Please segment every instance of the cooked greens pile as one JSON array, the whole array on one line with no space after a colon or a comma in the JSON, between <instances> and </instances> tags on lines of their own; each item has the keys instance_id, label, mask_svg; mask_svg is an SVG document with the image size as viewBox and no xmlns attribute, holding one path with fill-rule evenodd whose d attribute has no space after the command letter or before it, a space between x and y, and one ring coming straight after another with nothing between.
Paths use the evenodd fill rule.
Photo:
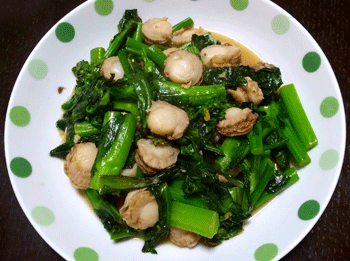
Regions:
<instances>
[{"instance_id":1,"label":"cooked greens pile","mask_svg":"<svg viewBox=\"0 0 350 261\"><path fill-rule=\"evenodd\" d=\"M283 86L280 69L276 67L258 69L243 65L216 67L203 66L203 74L198 85L184 87L181 83L170 80L165 71L165 63L167 56L163 51L174 46L199 58L205 47L222 45L209 33L193 34L190 41L181 45L154 43L144 37L142 30L143 23L136 10L127 10L118 25L119 32L111 40L107 49L100 47L91 50L91 61L79 61L72 70L77 79L73 96L62 105L63 117L56 122L57 128L66 133L66 141L50 152L51 156L65 159L77 144L94 143L97 149L97 155L92 165L90 185L84 189L93 208L113 240L117 241L137 236L143 237L145 243L142 251L156 253L155 247L167 237L172 226L201 236L202 244L213 247L243 231L243 222L249 218L254 211L300 179L294 166L303 167L312 161L306 152L317 145L317 139L306 116L293 84ZM150 109L157 100L186 113L189 121L184 133L174 138L151 131L148 120ZM157 219L154 225L144 228L133 226L126 215L132 206L125 207L132 191L147 192L148 201L158 208ZM246 134L224 135L218 131L218 123L226 120L228 108L238 108L239 112L248 111L255 115L252 129ZM176 161L163 168L151 166L146 160L145 152L138 148L140 140L157 148L170 147L175 154ZM264 97L261 102L239 102L227 93L248 85L247 77L257 83ZM113 80L117 73L111 73L109 78L103 77L102 66L106 59L117 56L124 72L121 78ZM172 33L185 29L193 25L192 19L188 18L172 27ZM134 169L135 173L131 176L120 174L125 170Z\"/></svg>"}]
</instances>

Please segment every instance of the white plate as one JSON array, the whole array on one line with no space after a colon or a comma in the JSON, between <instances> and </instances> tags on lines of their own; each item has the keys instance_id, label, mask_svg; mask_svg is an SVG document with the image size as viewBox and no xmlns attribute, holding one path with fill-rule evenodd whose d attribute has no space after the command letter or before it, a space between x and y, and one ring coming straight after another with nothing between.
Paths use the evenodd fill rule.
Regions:
<instances>
[{"instance_id":1,"label":"white plate","mask_svg":"<svg viewBox=\"0 0 350 261\"><path fill-rule=\"evenodd\" d=\"M111 0L87 1L71 12L56 24L39 43L28 58L21 71L14 87L6 116L5 137L5 152L11 182L20 204L31 223L48 244L67 260L83 260L84 256L91 260L154 260L215 260L262 260L279 259L289 252L311 229L323 212L336 186L343 161L345 145L345 119L342 98L333 72L322 50L304 28L290 15L270 1L258 0L254 1L242 0L220 1L205 0L201 1L180 0L144 1L137 0L117 1L111 6ZM169 244L157 246L158 256L141 253L143 241L136 239L114 244L98 219L71 185L63 172L63 161L49 157L49 151L60 143L55 123L62 113L60 106L68 97L75 82L71 69L80 59L89 60L89 50L98 46L107 47L109 41L116 32L116 26L125 9L137 8L144 22L149 18L168 16L170 22L174 24L189 16L194 20L196 25L231 37L243 43L267 61L280 67L284 83L294 83L320 143L309 154L313 162L299 171L300 180L280 195L248 222L242 234L212 249L200 246L191 250L178 248ZM60 95L56 90L59 86L67 87Z\"/></svg>"}]
</instances>

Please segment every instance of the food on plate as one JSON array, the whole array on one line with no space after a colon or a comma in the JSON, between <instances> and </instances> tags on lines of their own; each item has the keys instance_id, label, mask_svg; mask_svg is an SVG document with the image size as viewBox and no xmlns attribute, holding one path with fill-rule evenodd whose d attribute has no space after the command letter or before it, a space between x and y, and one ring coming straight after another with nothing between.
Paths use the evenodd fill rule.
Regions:
<instances>
[{"instance_id":1,"label":"food on plate","mask_svg":"<svg viewBox=\"0 0 350 261\"><path fill-rule=\"evenodd\" d=\"M199 244L214 247L242 232L243 225L256 210L300 179L295 168L307 166L311 160L307 151L317 145L317 139L303 108L293 84L283 85L280 68L263 61L253 62L247 58L247 51L233 41L223 42L201 27L196 28L192 19L188 17L173 26L166 18L152 18L144 22L134 10L126 10L118 25L119 32L112 38L107 48L97 47L90 51L90 61L79 61L72 70L77 79L73 95L62 105L63 115L56 123L57 128L65 133L63 143L51 151L49 155L64 159L64 170L74 187L85 193L93 209L114 241L137 237L144 238L143 252L157 253L155 248L166 239L178 246L192 248Z\"/></svg>"}]
</instances>

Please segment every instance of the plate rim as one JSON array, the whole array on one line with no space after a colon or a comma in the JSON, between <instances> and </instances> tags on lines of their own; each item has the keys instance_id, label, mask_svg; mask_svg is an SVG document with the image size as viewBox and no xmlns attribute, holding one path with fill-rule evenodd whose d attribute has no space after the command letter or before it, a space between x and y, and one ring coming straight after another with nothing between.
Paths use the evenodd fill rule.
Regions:
<instances>
[{"instance_id":1,"label":"plate rim","mask_svg":"<svg viewBox=\"0 0 350 261\"><path fill-rule=\"evenodd\" d=\"M23 65L14 84L6 110L4 130L4 146L6 166L11 185L20 206L29 221L36 231L53 250L65 259L68 260L73 256L68 256L67 252L62 249L43 231L39 225L32 221L29 210L28 210L16 185L16 182L11 172L9 165L10 161L9 154L10 147L9 142L9 130L10 120L8 116L9 112L13 105L16 94L20 88L19 84L28 64L34 55L55 29L57 25L64 21L70 16L74 16L83 9L93 4L94 0L89 0L82 3L70 11L55 23L45 34L39 41L32 50ZM318 52L321 56L330 74L331 79L335 86L337 86L336 91L338 95L339 107L338 113L342 113L340 117L343 124L342 137L343 145L339 151L339 159L337 165L336 178L333 179L333 183L325 201L327 203L321 205L318 216L309 222L308 228L303 230L303 232L292 242L287 244L291 247L286 247L283 251L279 251L277 256L274 258L282 258L293 250L310 232L322 216L332 197L336 189L343 168L346 146L346 118L343 98L340 87L335 74L327 57L317 42L301 23L297 20L288 12L274 2L267 0L258 0L274 8L287 15L298 26L298 30L301 30L303 34L307 36L309 41L318 47Z\"/></svg>"}]
</instances>

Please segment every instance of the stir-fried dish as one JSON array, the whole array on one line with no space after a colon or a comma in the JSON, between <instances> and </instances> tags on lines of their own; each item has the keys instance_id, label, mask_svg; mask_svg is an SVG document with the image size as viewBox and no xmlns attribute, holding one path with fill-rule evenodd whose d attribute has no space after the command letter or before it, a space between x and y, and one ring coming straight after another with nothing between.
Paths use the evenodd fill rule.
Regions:
<instances>
[{"instance_id":1,"label":"stir-fried dish","mask_svg":"<svg viewBox=\"0 0 350 261\"><path fill-rule=\"evenodd\" d=\"M92 49L90 61L80 60L72 70L76 77L75 89L71 98L62 105L63 116L56 124L59 130L64 131L64 142L50 152L51 156L64 159L64 170L74 187L86 193L93 209L114 241L137 237L144 238L143 252L156 253L155 247L166 239L180 247L195 247L199 242L211 248L243 231L243 224L253 212L299 179L296 168L308 165L311 161L307 151L317 145L317 139L305 113L293 84L283 85L280 68L262 61L252 66L242 65L242 53L240 47L219 41L201 27L195 29L192 18L187 18L174 26L165 18L153 18L143 22L135 10L126 10L118 25L119 32L113 37L106 49L99 47Z\"/></svg>"}]
</instances>

